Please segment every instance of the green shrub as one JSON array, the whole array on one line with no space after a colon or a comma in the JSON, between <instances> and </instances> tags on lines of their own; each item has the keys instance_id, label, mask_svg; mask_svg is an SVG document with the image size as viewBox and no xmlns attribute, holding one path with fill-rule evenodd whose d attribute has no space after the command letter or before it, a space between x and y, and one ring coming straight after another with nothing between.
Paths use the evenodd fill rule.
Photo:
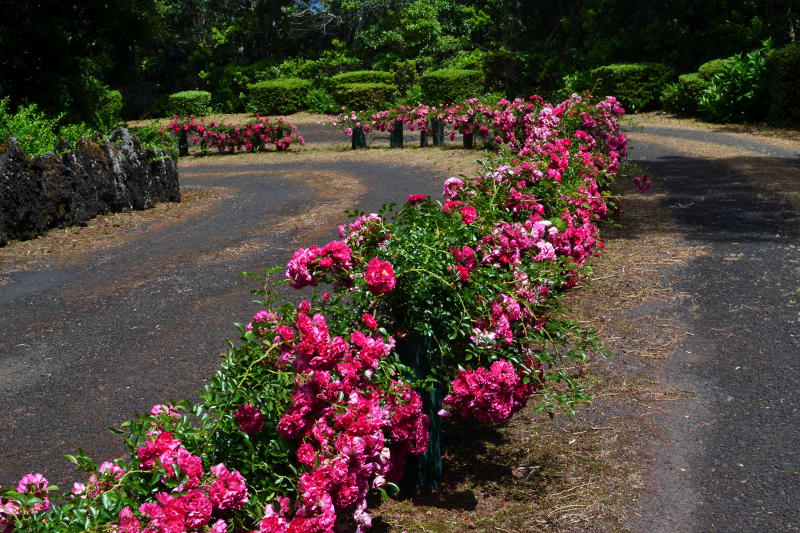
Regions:
<instances>
[{"instance_id":1,"label":"green shrub","mask_svg":"<svg viewBox=\"0 0 800 533\"><path fill-rule=\"evenodd\" d=\"M183 116L193 115L198 116L206 116L210 111L211 93L204 91L195 90L191 91L186 91L170 94L168 98L168 105L170 114L174 115Z\"/></svg>"},{"instance_id":2,"label":"green shrub","mask_svg":"<svg viewBox=\"0 0 800 533\"><path fill-rule=\"evenodd\" d=\"M697 73L700 78L706 81L710 81L713 77L713 76L729 67L732 62L732 58L725 58L723 59L715 59L702 64L698 69Z\"/></svg>"},{"instance_id":3,"label":"green shrub","mask_svg":"<svg viewBox=\"0 0 800 533\"><path fill-rule=\"evenodd\" d=\"M394 70L393 83L397 86L400 93L405 95L409 88L417 82L417 65L415 60L406 60L402 61L399 61L394 64Z\"/></svg>"},{"instance_id":4,"label":"green shrub","mask_svg":"<svg viewBox=\"0 0 800 533\"><path fill-rule=\"evenodd\" d=\"M628 112L644 111L655 107L665 85L672 79L674 75L671 69L665 65L654 63L635 63L633 64L616 64L599 67L591 71L592 86L591 90L595 96L615 96Z\"/></svg>"},{"instance_id":5,"label":"green shrub","mask_svg":"<svg viewBox=\"0 0 800 533\"><path fill-rule=\"evenodd\" d=\"M674 114L696 116L699 110L699 102L701 97L709 82L703 79L696 73L680 75L678 81L666 86L661 96L661 101L663 109Z\"/></svg>"},{"instance_id":6,"label":"green shrub","mask_svg":"<svg viewBox=\"0 0 800 533\"><path fill-rule=\"evenodd\" d=\"M362 70L342 73L332 76L333 83L337 85L359 83L370 83L393 84L395 79L393 73L385 71Z\"/></svg>"},{"instance_id":7,"label":"green shrub","mask_svg":"<svg viewBox=\"0 0 800 533\"><path fill-rule=\"evenodd\" d=\"M338 104L352 110L360 110L383 107L392 100L393 95L397 89L397 85L382 83L350 83L338 85L335 90L335 99Z\"/></svg>"},{"instance_id":8,"label":"green shrub","mask_svg":"<svg viewBox=\"0 0 800 533\"><path fill-rule=\"evenodd\" d=\"M467 99L480 96L484 91L484 85L483 72L476 70L445 69L425 73L420 80L423 98L427 104L432 105L446 104L463 101Z\"/></svg>"},{"instance_id":9,"label":"green shrub","mask_svg":"<svg viewBox=\"0 0 800 533\"><path fill-rule=\"evenodd\" d=\"M9 109L10 99L7 97L0 100L0 144L4 143L9 137L15 137L18 143L24 150L28 156L32 157L53 151L57 138L56 132L58 122L63 115L53 119L46 117L44 113L40 112L35 104L20 106L14 114Z\"/></svg>"},{"instance_id":10,"label":"green shrub","mask_svg":"<svg viewBox=\"0 0 800 533\"><path fill-rule=\"evenodd\" d=\"M208 71L204 71L199 74L212 94L212 104L215 109L222 112L231 113L244 111L248 84L265 79L265 73L269 67L268 61L264 60L246 65L232 64L214 67Z\"/></svg>"},{"instance_id":11,"label":"green shrub","mask_svg":"<svg viewBox=\"0 0 800 533\"><path fill-rule=\"evenodd\" d=\"M800 44L796 43L773 51L767 55L767 67L769 82L769 118L771 122L782 124L800 124Z\"/></svg>"},{"instance_id":12,"label":"green shrub","mask_svg":"<svg viewBox=\"0 0 800 533\"><path fill-rule=\"evenodd\" d=\"M117 125L121 118L121 114L123 107L123 100L120 91L116 90L107 90L101 97L98 103L98 106L95 112L95 126L103 130L107 130L111 129Z\"/></svg>"},{"instance_id":13,"label":"green shrub","mask_svg":"<svg viewBox=\"0 0 800 533\"><path fill-rule=\"evenodd\" d=\"M733 56L725 66L711 78L701 97L699 105L701 113L707 119L719 122L733 122L754 121L765 117L768 109L768 80L766 64L766 58L770 43L766 42L764 47L743 55Z\"/></svg>"},{"instance_id":14,"label":"green shrub","mask_svg":"<svg viewBox=\"0 0 800 533\"><path fill-rule=\"evenodd\" d=\"M248 111L274 115L282 115L294 113L304 108L306 101L307 94L311 86L311 81L296 78L283 78L285 79L268 80L248 85L249 95Z\"/></svg>"},{"instance_id":15,"label":"green shrub","mask_svg":"<svg viewBox=\"0 0 800 533\"><path fill-rule=\"evenodd\" d=\"M424 103L421 86L418 84L412 84L406 88L402 95L397 102L398 105L403 105L416 106L421 103Z\"/></svg>"},{"instance_id":16,"label":"green shrub","mask_svg":"<svg viewBox=\"0 0 800 533\"><path fill-rule=\"evenodd\" d=\"M306 97L306 109L311 112L316 113L333 113L338 111L338 107L333 97L330 92L320 88L316 88L309 91Z\"/></svg>"}]
</instances>

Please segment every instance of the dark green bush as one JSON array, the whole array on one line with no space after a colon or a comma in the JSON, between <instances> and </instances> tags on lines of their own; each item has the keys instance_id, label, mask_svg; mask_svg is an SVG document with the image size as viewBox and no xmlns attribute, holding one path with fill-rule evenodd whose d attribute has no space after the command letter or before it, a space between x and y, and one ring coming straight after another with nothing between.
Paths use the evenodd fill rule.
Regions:
<instances>
[{"instance_id":1,"label":"dark green bush","mask_svg":"<svg viewBox=\"0 0 800 533\"><path fill-rule=\"evenodd\" d=\"M674 114L696 116L699 110L699 102L701 97L709 82L703 79L696 73L680 75L678 81L666 86L661 96L661 102L663 109Z\"/></svg>"},{"instance_id":2,"label":"dark green bush","mask_svg":"<svg viewBox=\"0 0 800 533\"><path fill-rule=\"evenodd\" d=\"M628 112L637 112L652 109L658 104L660 95L665 85L673 79L674 73L668 66L656 63L636 63L632 64L616 64L599 67L591 71L592 87L591 92L597 96L615 96Z\"/></svg>"},{"instance_id":3,"label":"dark green bush","mask_svg":"<svg viewBox=\"0 0 800 533\"><path fill-rule=\"evenodd\" d=\"M248 111L273 115L282 115L294 113L304 108L308 91L311 87L311 81L296 78L283 78L285 79L268 80L248 85L249 95Z\"/></svg>"},{"instance_id":4,"label":"dark green bush","mask_svg":"<svg viewBox=\"0 0 800 533\"><path fill-rule=\"evenodd\" d=\"M766 57L769 50L769 42L765 46L744 55L736 55L729 59L729 63L712 77L702 95L699 103L700 111L704 118L718 122L746 122L759 120L766 117L766 113L769 108L768 101L768 79L766 65Z\"/></svg>"},{"instance_id":5,"label":"dark green bush","mask_svg":"<svg viewBox=\"0 0 800 533\"><path fill-rule=\"evenodd\" d=\"M800 43L796 43L773 51L767 56L767 69L768 73L770 102L769 107L769 121L779 124L800 124Z\"/></svg>"},{"instance_id":6,"label":"dark green bush","mask_svg":"<svg viewBox=\"0 0 800 533\"><path fill-rule=\"evenodd\" d=\"M420 84L422 88L422 96L425 102L430 105L446 104L463 101L467 99L481 96L485 91L483 72L476 70L445 69L425 73L420 79Z\"/></svg>"},{"instance_id":7,"label":"dark green bush","mask_svg":"<svg viewBox=\"0 0 800 533\"><path fill-rule=\"evenodd\" d=\"M99 100L95 115L95 125L103 129L110 129L117 125L120 120L123 107L123 100L120 91L116 90L108 90L103 94Z\"/></svg>"},{"instance_id":8,"label":"dark green bush","mask_svg":"<svg viewBox=\"0 0 800 533\"><path fill-rule=\"evenodd\" d=\"M399 61L394 64L394 79L393 83L398 86L398 89L401 94L407 93L408 89L417 82L417 65L415 60L405 60L403 61Z\"/></svg>"},{"instance_id":9,"label":"dark green bush","mask_svg":"<svg viewBox=\"0 0 800 533\"><path fill-rule=\"evenodd\" d=\"M360 83L369 83L394 84L394 77L393 73L385 71L362 70L342 73L332 76L333 83L337 85Z\"/></svg>"},{"instance_id":10,"label":"dark green bush","mask_svg":"<svg viewBox=\"0 0 800 533\"><path fill-rule=\"evenodd\" d=\"M355 110L360 110L385 107L391 101L394 94L397 89L397 85L381 83L350 83L337 85L334 96L337 103L350 109Z\"/></svg>"},{"instance_id":11,"label":"dark green bush","mask_svg":"<svg viewBox=\"0 0 800 533\"><path fill-rule=\"evenodd\" d=\"M698 69L697 73L700 78L706 81L710 81L713 77L713 76L729 67L732 62L732 58L724 58L722 59L715 59L702 64Z\"/></svg>"},{"instance_id":12,"label":"dark green bush","mask_svg":"<svg viewBox=\"0 0 800 533\"><path fill-rule=\"evenodd\" d=\"M204 80L207 87L212 94L212 104L215 109L226 113L243 112L247 101L247 85L265 79L265 74L269 67L269 62L265 60L245 65L231 64L215 67L206 72L199 74Z\"/></svg>"},{"instance_id":13,"label":"dark green bush","mask_svg":"<svg viewBox=\"0 0 800 533\"><path fill-rule=\"evenodd\" d=\"M203 116L210 113L211 93L204 91L194 90L192 91L186 91L170 94L168 98L169 114L183 116L193 115L198 116Z\"/></svg>"},{"instance_id":14,"label":"dark green bush","mask_svg":"<svg viewBox=\"0 0 800 533\"><path fill-rule=\"evenodd\" d=\"M337 112L339 108L330 92L320 88L314 88L309 91L306 97L306 104L305 106L308 111L315 113L332 113Z\"/></svg>"}]
</instances>

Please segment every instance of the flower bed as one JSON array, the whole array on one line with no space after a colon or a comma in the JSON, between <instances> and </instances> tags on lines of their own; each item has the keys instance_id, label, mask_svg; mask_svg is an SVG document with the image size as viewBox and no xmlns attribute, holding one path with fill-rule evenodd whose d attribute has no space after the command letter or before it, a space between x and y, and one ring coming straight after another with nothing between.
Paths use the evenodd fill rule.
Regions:
<instances>
[{"instance_id":1,"label":"flower bed","mask_svg":"<svg viewBox=\"0 0 800 533\"><path fill-rule=\"evenodd\" d=\"M186 145L199 145L201 153L205 154L210 149L216 149L220 154L247 151L252 152L264 150L268 144L274 145L276 150L281 151L288 150L292 144L306 145L302 136L297 133L297 127L280 116L273 122L267 117L263 117L256 115L256 119L244 123L224 124L213 121L206 122L203 117L196 118L192 116L181 118L175 116L166 128L180 139L185 139Z\"/></svg>"},{"instance_id":2,"label":"flower bed","mask_svg":"<svg viewBox=\"0 0 800 533\"><path fill-rule=\"evenodd\" d=\"M283 268L266 269L260 294L263 307L248 324L240 326L241 342L233 346L197 404L160 405L121 428L132 458L95 465L87 456L70 457L88 476L55 504L50 498L54 490L41 475L29 474L0 498L0 524L22 531L83 531L159 532L252 530L260 532L365 531L371 526L366 497L373 491L394 492L411 459L427 451L431 428L453 412L489 424L501 424L528 403L540 411L571 410L587 396L565 368L598 346L592 335L563 317L558 305L561 294L587 277L586 259L603 248L597 223L609 213L605 192L626 155L626 140L616 123L623 111L613 98L597 101L577 96L554 107L534 98L514 109L526 112L508 128L510 148L494 154L478 177L451 177L444 182L442 202L412 193L401 208L387 206L378 213L351 213L355 220L339 228L340 240L296 250L281 279L273 279ZM295 305L278 297L275 287L284 282L297 289L324 284L324 290ZM424 366L404 362L399 354L422 338ZM449 389L442 406L430 406L428 390Z\"/></svg>"}]
</instances>

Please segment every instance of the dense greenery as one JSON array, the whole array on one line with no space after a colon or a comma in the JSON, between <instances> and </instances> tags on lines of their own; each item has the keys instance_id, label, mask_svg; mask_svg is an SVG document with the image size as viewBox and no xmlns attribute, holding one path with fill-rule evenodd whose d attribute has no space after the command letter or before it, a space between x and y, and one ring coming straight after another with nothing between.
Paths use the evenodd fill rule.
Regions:
<instances>
[{"instance_id":1,"label":"dense greenery","mask_svg":"<svg viewBox=\"0 0 800 533\"><path fill-rule=\"evenodd\" d=\"M763 40L772 37L775 49L793 41L800 11L799 0L715 0L711 2L626 0L521 3L515 0L237 0L228 2L157 0L59 2L43 1L6 3L0 23L0 49L15 51L0 57L0 95L10 96L10 108L32 103L51 117L66 112L66 122L94 124L98 105L110 90L120 90L123 102L122 118L167 114L167 95L189 88L211 91L213 107L228 112L245 110L247 85L268 79L294 77L312 80L315 89L329 90L329 77L344 71L375 69L404 74L391 82L400 86L401 96L416 83L415 77L428 71L446 68L482 70L488 91L501 92L510 97L535 91L546 95L561 88L566 75L616 63L660 62L680 73L693 72L702 62L756 49Z\"/></svg>"},{"instance_id":2,"label":"dense greenery","mask_svg":"<svg viewBox=\"0 0 800 533\"><path fill-rule=\"evenodd\" d=\"M279 115L294 113L305 107L306 98L311 84L306 80L298 78L282 78L274 80L268 80L248 85L249 97L248 110L253 112Z\"/></svg>"},{"instance_id":3,"label":"dense greenery","mask_svg":"<svg viewBox=\"0 0 800 533\"><path fill-rule=\"evenodd\" d=\"M190 115L203 116L209 113L211 101L211 94L206 91L198 91L183 91L169 95L168 103L169 107L169 113L173 115L184 116Z\"/></svg>"},{"instance_id":4,"label":"dense greenery","mask_svg":"<svg viewBox=\"0 0 800 533\"><path fill-rule=\"evenodd\" d=\"M452 69L445 69L426 73L420 80L423 100L431 104L448 104L466 99L472 96L481 94L485 91L483 75L479 70Z\"/></svg>"},{"instance_id":5,"label":"dense greenery","mask_svg":"<svg viewBox=\"0 0 800 533\"><path fill-rule=\"evenodd\" d=\"M665 65L657 63L638 63L634 64L615 64L599 67L591 71L589 77L592 85L586 88L599 95L613 95L617 97L625 108L634 111L649 110L659 101L659 97L666 83L672 79L674 75L670 68Z\"/></svg>"},{"instance_id":6,"label":"dense greenery","mask_svg":"<svg viewBox=\"0 0 800 533\"><path fill-rule=\"evenodd\" d=\"M772 121L778 123L791 123L796 124L800 123L800 45L795 44L779 50L774 51L768 55L767 60L768 69L770 77L769 81L770 103L769 116Z\"/></svg>"}]
</instances>

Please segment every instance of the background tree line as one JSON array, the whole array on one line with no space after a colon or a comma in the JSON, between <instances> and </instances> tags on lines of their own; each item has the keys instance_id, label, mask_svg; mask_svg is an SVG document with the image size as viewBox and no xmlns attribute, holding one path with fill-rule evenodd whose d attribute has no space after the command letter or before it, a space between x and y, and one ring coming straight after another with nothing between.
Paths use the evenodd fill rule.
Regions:
<instances>
[{"instance_id":1,"label":"background tree line","mask_svg":"<svg viewBox=\"0 0 800 533\"><path fill-rule=\"evenodd\" d=\"M86 120L109 87L121 91L126 118L160 113L168 93L194 88L214 91L223 103L247 83L303 69L303 61L313 60L330 75L340 71L371 68L390 69L410 60L417 72L442 67L482 69L491 90L513 96L534 92L546 94L562 86L564 75L610 63L654 61L667 64L679 72L690 72L705 61L753 49L769 37L777 48L795 40L800 0L549 0L225 0L88 0L77 2L38 0L27 2L0 0L0 96L10 96L12 106L32 102L50 114L66 112L71 120Z\"/></svg>"}]
</instances>

